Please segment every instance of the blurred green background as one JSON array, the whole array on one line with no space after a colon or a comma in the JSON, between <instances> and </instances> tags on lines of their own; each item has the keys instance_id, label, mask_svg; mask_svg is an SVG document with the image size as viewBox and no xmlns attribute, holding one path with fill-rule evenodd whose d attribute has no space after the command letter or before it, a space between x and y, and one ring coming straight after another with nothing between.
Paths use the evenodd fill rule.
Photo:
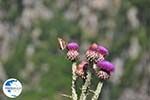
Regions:
<instances>
[{"instance_id":1,"label":"blurred green background","mask_svg":"<svg viewBox=\"0 0 150 100\"><path fill-rule=\"evenodd\" d=\"M101 100L149 100L150 96L150 27L150 0L0 0L0 83L0 89L4 81L9 78L17 78L23 83L23 91L21 95L14 100L69 100L59 95L62 93L70 95L71 89L71 63L65 59L66 55L59 50L57 42L57 37L61 37L69 41L77 41L80 45L82 55L91 43L96 42L110 49L110 55L106 58L116 64L116 70L111 79L106 82L100 96ZM0 100L9 100L9 98L5 97L1 90Z\"/></svg>"}]
</instances>

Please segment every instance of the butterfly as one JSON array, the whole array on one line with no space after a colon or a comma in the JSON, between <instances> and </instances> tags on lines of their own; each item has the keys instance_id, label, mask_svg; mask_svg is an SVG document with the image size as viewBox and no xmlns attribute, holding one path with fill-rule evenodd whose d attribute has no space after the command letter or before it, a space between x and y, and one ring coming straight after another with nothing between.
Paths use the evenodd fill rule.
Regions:
<instances>
[{"instance_id":1,"label":"butterfly","mask_svg":"<svg viewBox=\"0 0 150 100\"><path fill-rule=\"evenodd\" d=\"M60 49L62 50L66 49L67 46L67 42L61 38L58 38L58 41Z\"/></svg>"}]
</instances>

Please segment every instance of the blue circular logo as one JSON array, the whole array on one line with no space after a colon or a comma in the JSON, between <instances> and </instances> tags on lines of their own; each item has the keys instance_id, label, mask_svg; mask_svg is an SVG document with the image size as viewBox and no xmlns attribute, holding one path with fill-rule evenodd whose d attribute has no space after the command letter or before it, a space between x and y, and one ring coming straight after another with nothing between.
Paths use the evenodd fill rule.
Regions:
<instances>
[{"instance_id":1,"label":"blue circular logo","mask_svg":"<svg viewBox=\"0 0 150 100\"><path fill-rule=\"evenodd\" d=\"M10 98L15 98L21 94L22 90L22 84L16 79L12 78L7 80L6 80L3 85L3 91L6 96Z\"/></svg>"}]
</instances>

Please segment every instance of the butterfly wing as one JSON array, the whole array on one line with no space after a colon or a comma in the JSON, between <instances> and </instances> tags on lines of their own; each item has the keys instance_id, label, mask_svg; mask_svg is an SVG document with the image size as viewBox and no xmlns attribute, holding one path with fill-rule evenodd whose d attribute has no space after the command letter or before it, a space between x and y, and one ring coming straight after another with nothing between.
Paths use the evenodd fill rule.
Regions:
<instances>
[{"instance_id":1,"label":"butterfly wing","mask_svg":"<svg viewBox=\"0 0 150 100\"><path fill-rule=\"evenodd\" d=\"M66 41L61 38L58 38L58 41L60 49L62 50L66 49L67 43Z\"/></svg>"}]
</instances>

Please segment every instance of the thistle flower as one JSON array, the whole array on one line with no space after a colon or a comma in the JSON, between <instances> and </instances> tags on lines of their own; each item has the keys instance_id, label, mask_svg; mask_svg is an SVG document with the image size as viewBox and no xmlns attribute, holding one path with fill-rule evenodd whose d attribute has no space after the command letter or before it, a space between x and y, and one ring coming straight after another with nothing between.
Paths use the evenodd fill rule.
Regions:
<instances>
[{"instance_id":1,"label":"thistle flower","mask_svg":"<svg viewBox=\"0 0 150 100\"><path fill-rule=\"evenodd\" d=\"M97 76L103 80L105 80L109 78L111 74L114 70L114 66L111 62L104 60L103 61L99 61L97 62L97 66L100 70L97 74Z\"/></svg>"},{"instance_id":2,"label":"thistle flower","mask_svg":"<svg viewBox=\"0 0 150 100\"><path fill-rule=\"evenodd\" d=\"M95 43L93 43L86 52L86 56L87 60L92 62L96 60L98 57L97 53L97 49L98 45Z\"/></svg>"},{"instance_id":3,"label":"thistle flower","mask_svg":"<svg viewBox=\"0 0 150 100\"><path fill-rule=\"evenodd\" d=\"M74 61L78 59L79 54L78 49L79 51L79 45L77 43L73 42L69 43L68 44L66 47L68 51L67 54L67 58L72 61Z\"/></svg>"},{"instance_id":4,"label":"thistle flower","mask_svg":"<svg viewBox=\"0 0 150 100\"><path fill-rule=\"evenodd\" d=\"M77 67L76 71L75 72L77 75L82 77L83 78L84 78L85 72L87 68L88 64L88 62L84 61L82 61Z\"/></svg>"}]
</instances>

